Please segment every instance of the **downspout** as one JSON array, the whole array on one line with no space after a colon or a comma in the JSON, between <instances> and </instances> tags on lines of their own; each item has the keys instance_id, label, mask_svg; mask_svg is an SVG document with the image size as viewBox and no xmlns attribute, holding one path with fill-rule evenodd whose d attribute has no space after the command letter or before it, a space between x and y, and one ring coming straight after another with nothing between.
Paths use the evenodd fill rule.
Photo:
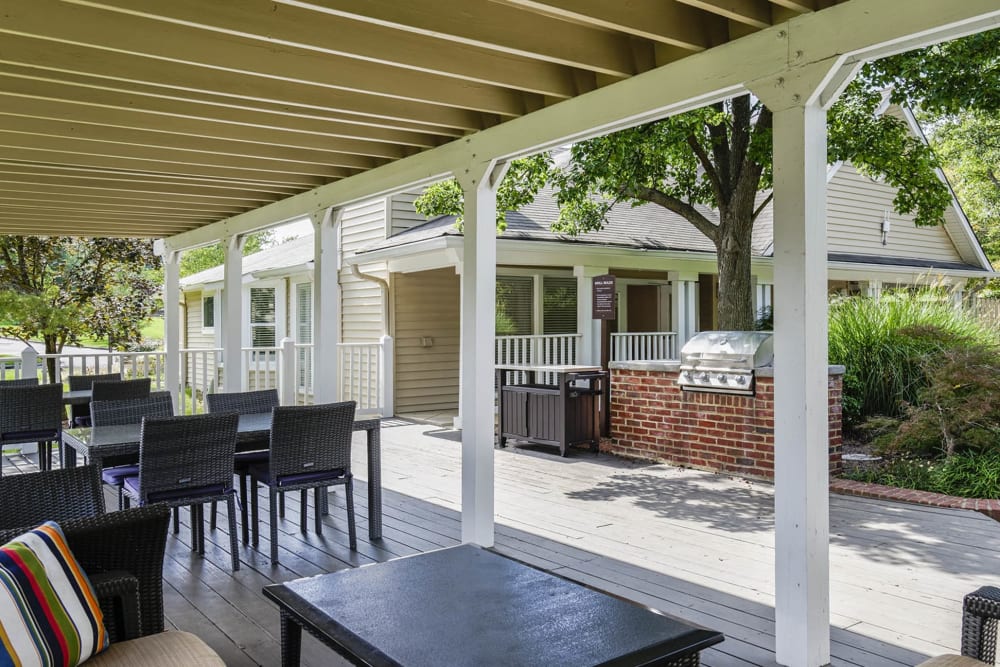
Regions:
<instances>
[{"instance_id":1,"label":"downspout","mask_svg":"<svg viewBox=\"0 0 1000 667\"><path fill-rule=\"evenodd\" d=\"M357 264L351 264L350 267L352 275L359 279L376 283L379 287L382 293L383 315L383 327L382 336L388 336L391 330L390 321L391 311L389 301L389 284L387 280L374 275L361 272Z\"/></svg>"}]
</instances>

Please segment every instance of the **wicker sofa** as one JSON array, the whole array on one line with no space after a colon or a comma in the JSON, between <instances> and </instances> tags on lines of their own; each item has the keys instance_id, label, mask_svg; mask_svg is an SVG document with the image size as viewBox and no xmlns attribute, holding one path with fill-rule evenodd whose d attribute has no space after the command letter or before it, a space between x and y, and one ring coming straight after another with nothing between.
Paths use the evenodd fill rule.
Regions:
<instances>
[{"instance_id":1,"label":"wicker sofa","mask_svg":"<svg viewBox=\"0 0 1000 667\"><path fill-rule=\"evenodd\" d=\"M1000 618L1000 588L985 586L965 596L963 604L963 616L961 646L961 656L951 655L937 656L922 663L917 667L976 667L995 664L997 644L997 625Z\"/></svg>"},{"instance_id":2,"label":"wicker sofa","mask_svg":"<svg viewBox=\"0 0 1000 667\"><path fill-rule=\"evenodd\" d=\"M69 547L90 579L101 605L111 642L110 648L85 663L99 667L119 665L133 667L176 667L225 666L220 657L200 639L191 633L164 630L162 571L170 511L164 506L151 506L61 522ZM0 530L0 545L22 533L22 528Z\"/></svg>"}]
</instances>

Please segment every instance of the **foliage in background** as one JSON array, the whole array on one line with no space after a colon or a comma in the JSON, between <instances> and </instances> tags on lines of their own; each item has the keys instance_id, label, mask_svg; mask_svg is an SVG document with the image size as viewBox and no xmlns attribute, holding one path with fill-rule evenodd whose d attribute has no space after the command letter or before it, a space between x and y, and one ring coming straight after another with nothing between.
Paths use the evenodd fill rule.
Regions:
<instances>
[{"instance_id":1,"label":"foliage in background","mask_svg":"<svg viewBox=\"0 0 1000 667\"><path fill-rule=\"evenodd\" d=\"M1000 498L1000 450L994 449L988 452L974 453L960 453L946 459L933 460L901 458L891 461L885 466L846 473L845 477L860 481L904 488L928 491L961 497L978 498Z\"/></svg>"},{"instance_id":2,"label":"foliage in background","mask_svg":"<svg viewBox=\"0 0 1000 667\"><path fill-rule=\"evenodd\" d=\"M995 333L985 329L974 316L955 308L946 294L936 288L925 288L914 293L906 291L885 293L877 298L855 296L832 301L829 310L829 363L845 365L843 414L846 428L854 428L870 417L878 415L903 417L906 403L915 404L926 381L925 359L948 350L970 348L995 340Z\"/></svg>"},{"instance_id":3,"label":"foliage in background","mask_svg":"<svg viewBox=\"0 0 1000 667\"><path fill-rule=\"evenodd\" d=\"M151 241L132 239L0 236L0 334L23 340L42 339L47 355L61 352L66 343L75 343L82 335L113 336L115 345L121 347L136 341L138 329L156 306L153 296L159 287L152 276L160 261L153 255ZM50 363L49 373L52 377L55 369Z\"/></svg>"},{"instance_id":4,"label":"foliage in background","mask_svg":"<svg viewBox=\"0 0 1000 667\"><path fill-rule=\"evenodd\" d=\"M888 451L927 456L950 456L958 452L975 452L1000 451L1000 357L997 347L976 346L966 348L947 349L921 360L925 383L918 391L916 401L906 406L905 418L892 438L886 443Z\"/></svg>"},{"instance_id":5,"label":"foliage in background","mask_svg":"<svg viewBox=\"0 0 1000 667\"><path fill-rule=\"evenodd\" d=\"M211 245L204 246L181 253L180 266L180 276L185 277L216 266L223 265L225 257L225 250L222 242ZM275 242L274 230L263 230L247 236L242 254L246 256L272 246Z\"/></svg>"}]
</instances>

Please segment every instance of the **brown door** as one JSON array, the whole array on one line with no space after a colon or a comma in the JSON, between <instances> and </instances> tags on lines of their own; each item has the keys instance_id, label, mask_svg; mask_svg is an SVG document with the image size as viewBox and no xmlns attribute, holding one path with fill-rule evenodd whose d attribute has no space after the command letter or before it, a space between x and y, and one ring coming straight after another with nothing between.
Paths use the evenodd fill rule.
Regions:
<instances>
[{"instance_id":1,"label":"brown door","mask_svg":"<svg viewBox=\"0 0 1000 667\"><path fill-rule=\"evenodd\" d=\"M655 285L627 285L627 332L654 332L659 330L659 288Z\"/></svg>"}]
</instances>

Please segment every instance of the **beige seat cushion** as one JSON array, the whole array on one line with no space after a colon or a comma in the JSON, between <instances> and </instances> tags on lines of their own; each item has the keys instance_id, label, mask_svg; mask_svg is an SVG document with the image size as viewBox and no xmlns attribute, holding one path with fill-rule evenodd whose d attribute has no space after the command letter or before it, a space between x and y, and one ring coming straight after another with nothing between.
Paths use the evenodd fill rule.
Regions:
<instances>
[{"instance_id":1,"label":"beige seat cushion","mask_svg":"<svg viewBox=\"0 0 1000 667\"><path fill-rule=\"evenodd\" d=\"M112 644L107 651L101 653L85 663L88 667L107 667L120 665L131 667L225 667L224 661L203 641L191 633L180 631L168 631L136 639Z\"/></svg>"},{"instance_id":2,"label":"beige seat cushion","mask_svg":"<svg viewBox=\"0 0 1000 667\"><path fill-rule=\"evenodd\" d=\"M936 656L922 663L916 667L981 667L987 664L980 661L969 657L953 655Z\"/></svg>"}]
</instances>

